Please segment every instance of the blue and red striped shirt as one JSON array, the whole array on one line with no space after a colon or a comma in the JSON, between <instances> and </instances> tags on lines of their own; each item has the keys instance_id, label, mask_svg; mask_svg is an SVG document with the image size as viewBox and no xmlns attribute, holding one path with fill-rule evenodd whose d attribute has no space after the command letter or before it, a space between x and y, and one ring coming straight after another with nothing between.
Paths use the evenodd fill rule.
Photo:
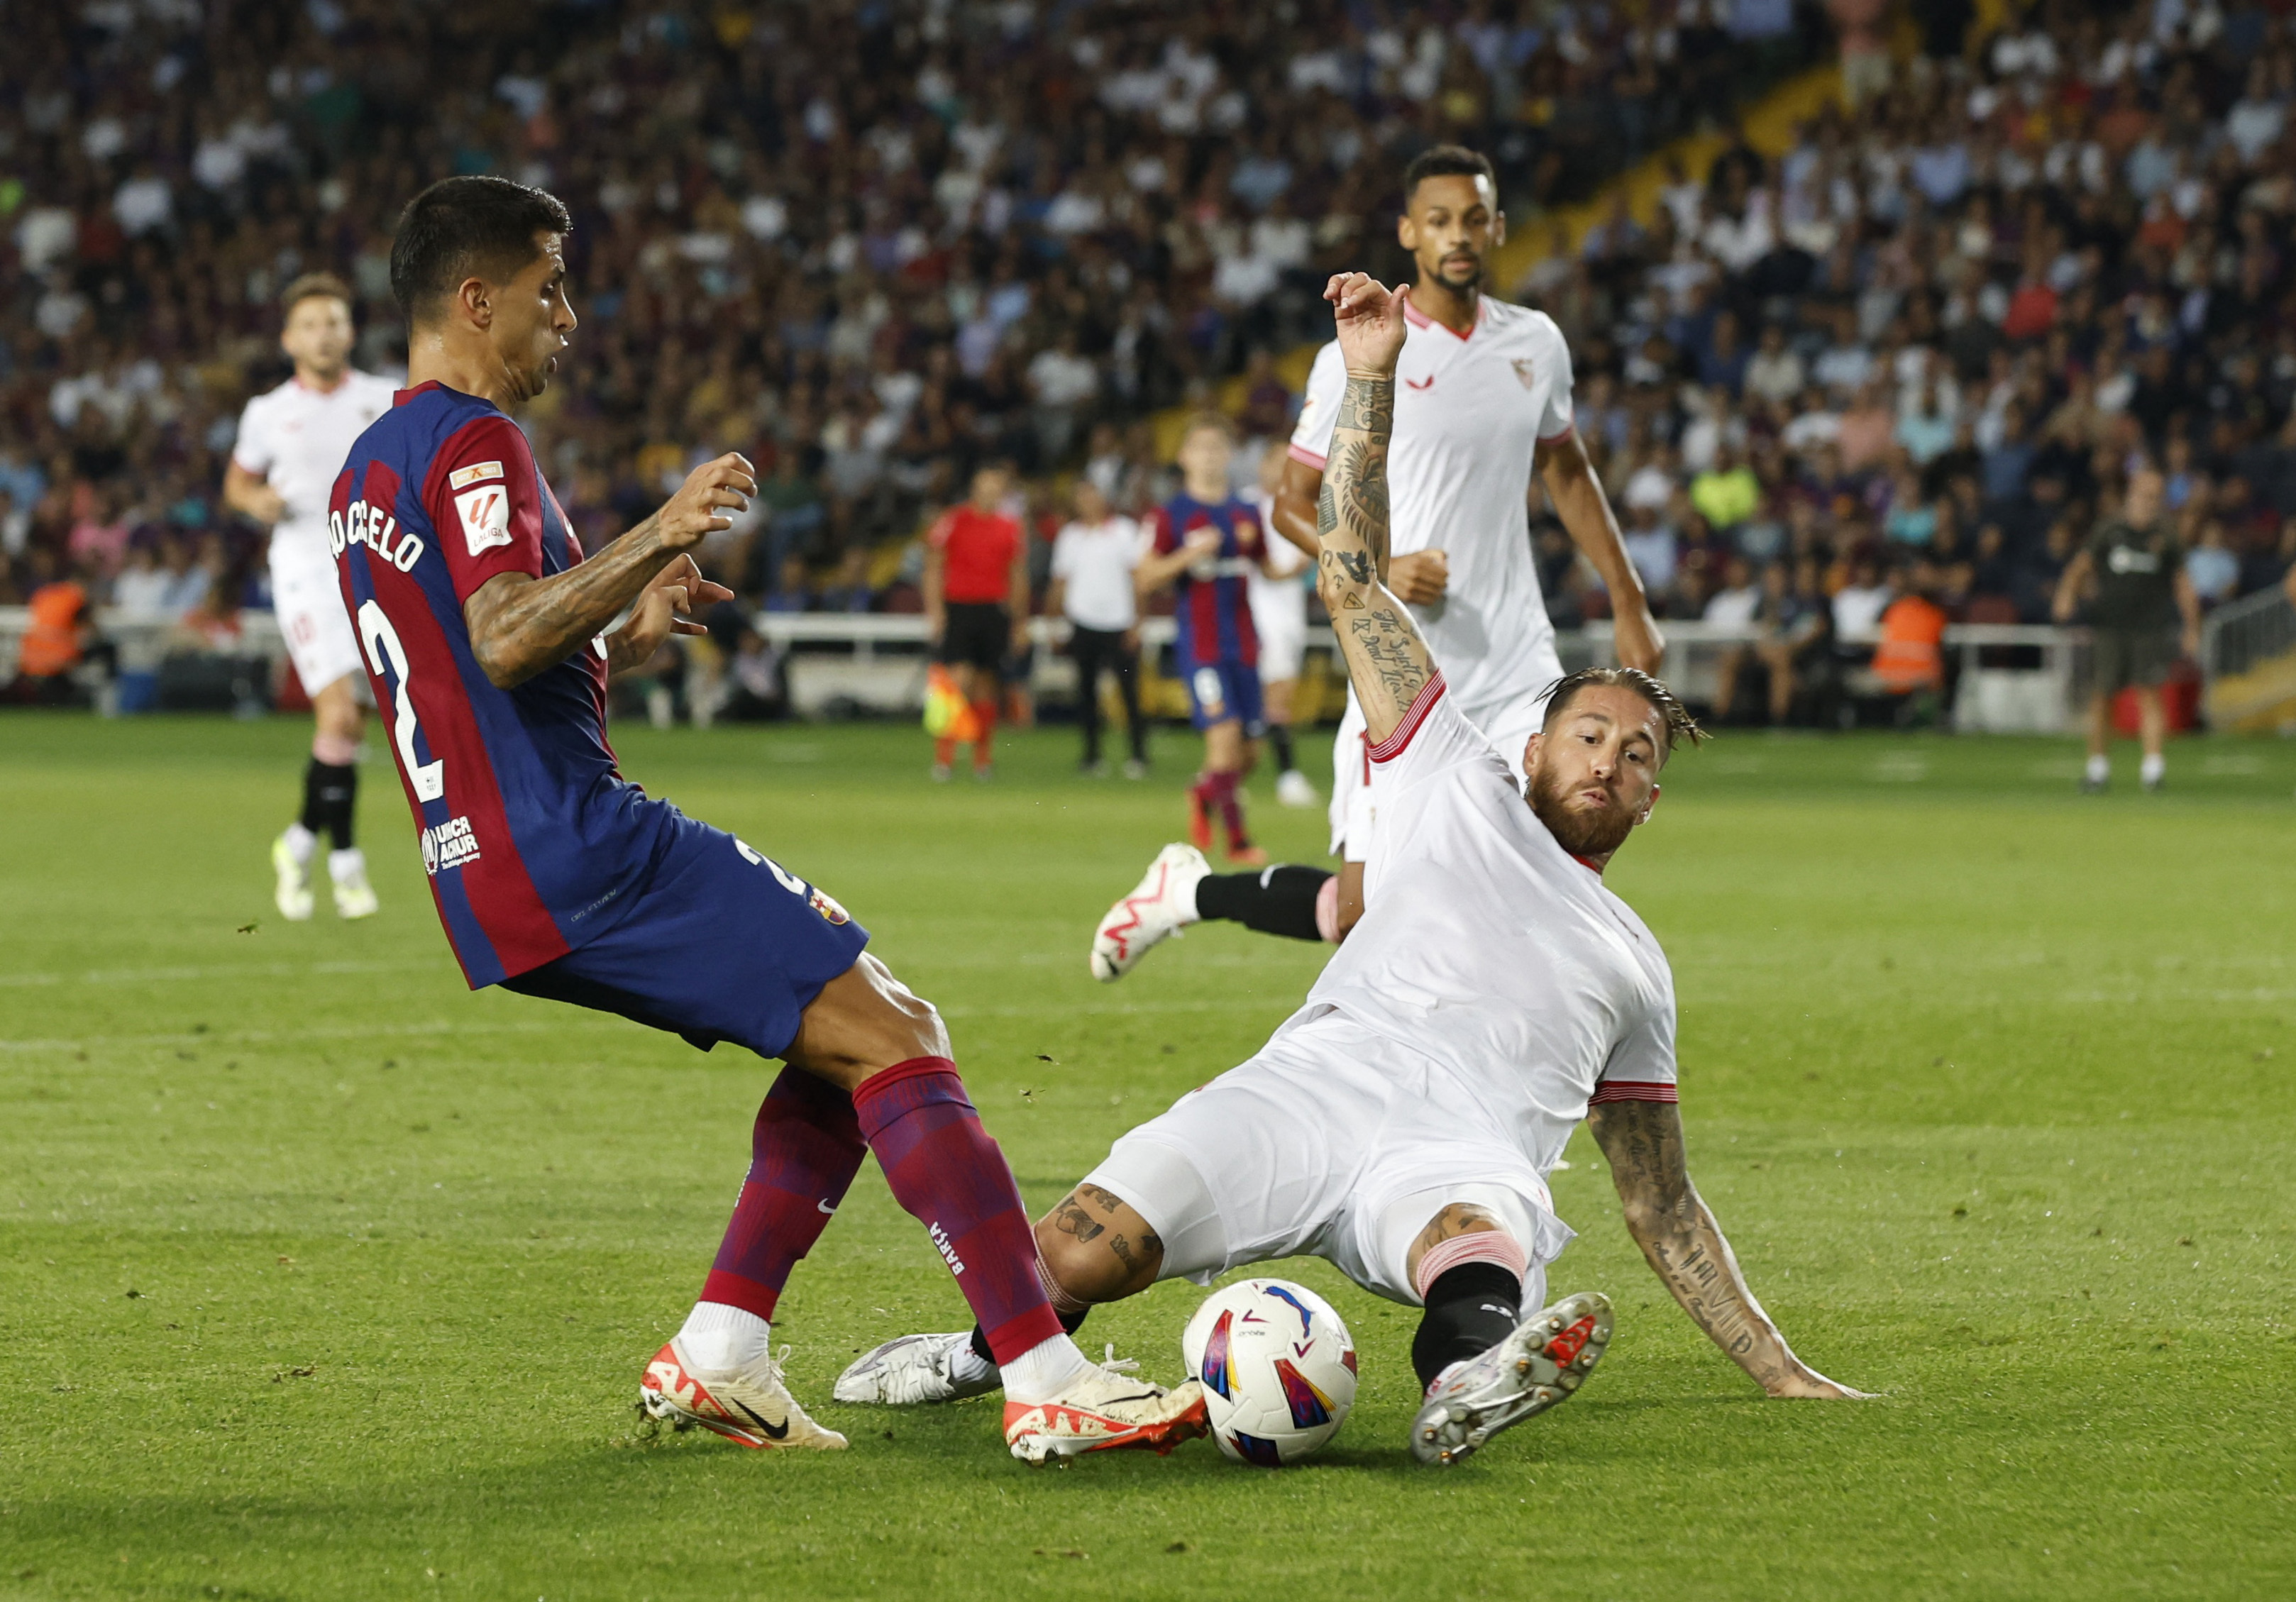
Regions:
<instances>
[{"instance_id":1,"label":"blue and red striped shirt","mask_svg":"<svg viewBox=\"0 0 2296 1602\"><path fill-rule=\"evenodd\" d=\"M1185 668L1225 664L1257 666L1258 644L1249 603L1248 575L1258 568L1264 555L1264 536L1257 509L1234 495L1218 503L1201 503L1183 491L1153 513L1154 551L1166 555L1179 550L1193 531L1208 527L1218 530L1222 540L1216 553L1180 574L1176 582L1177 661Z\"/></svg>"},{"instance_id":2,"label":"blue and red striped shirt","mask_svg":"<svg viewBox=\"0 0 2296 1602\"><path fill-rule=\"evenodd\" d=\"M613 928L627 912L683 815L623 779L605 735L607 657L602 638L507 691L495 686L475 661L462 606L472 593L502 572L548 577L583 561L582 549L517 426L489 402L430 382L406 391L356 442L331 496L328 535L372 687L414 815L438 910L470 985L485 986L538 967Z\"/></svg>"}]
</instances>

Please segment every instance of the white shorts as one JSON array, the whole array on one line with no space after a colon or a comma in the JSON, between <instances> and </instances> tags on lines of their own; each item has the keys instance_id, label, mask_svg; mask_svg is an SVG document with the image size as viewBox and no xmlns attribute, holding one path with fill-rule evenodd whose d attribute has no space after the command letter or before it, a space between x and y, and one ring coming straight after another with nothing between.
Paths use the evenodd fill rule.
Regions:
<instances>
[{"instance_id":1,"label":"white shorts","mask_svg":"<svg viewBox=\"0 0 2296 1602\"><path fill-rule=\"evenodd\" d=\"M1255 582L1250 598L1250 608L1259 645L1259 670L1262 685L1295 680L1300 674L1308 637L1307 592L1304 585L1295 582L1271 594Z\"/></svg>"},{"instance_id":2,"label":"white shorts","mask_svg":"<svg viewBox=\"0 0 2296 1602\"><path fill-rule=\"evenodd\" d=\"M1531 1162L1439 1066L1331 1010L1280 1033L1257 1056L1179 1100L1168 1112L1122 1137L1085 1182L1109 1190L1141 1213L1165 1247L1160 1277L1205 1282L1227 1269L1301 1254L1324 1258L1361 1287L1398 1302L1420 1304L1406 1264L1414 1239L1448 1203L1472 1202L1496 1215L1533 1265L1543 1305L1543 1266L1559 1255L1574 1233L1554 1217L1550 1190Z\"/></svg>"},{"instance_id":3,"label":"white shorts","mask_svg":"<svg viewBox=\"0 0 2296 1602\"><path fill-rule=\"evenodd\" d=\"M305 694L312 695L348 675L360 674L363 666L359 645L344 604L336 567L323 546L316 555L283 550L275 542L269 559L275 613Z\"/></svg>"},{"instance_id":4,"label":"white shorts","mask_svg":"<svg viewBox=\"0 0 2296 1602\"><path fill-rule=\"evenodd\" d=\"M1296 680L1301 673L1308 628L1303 614L1295 624L1288 616L1274 620L1273 628L1255 615L1255 628L1259 643L1259 673L1263 685Z\"/></svg>"},{"instance_id":5,"label":"white shorts","mask_svg":"<svg viewBox=\"0 0 2296 1602\"><path fill-rule=\"evenodd\" d=\"M1332 853L1351 862L1368 862L1376 831L1376 803L1361 711L1351 688L1333 748L1333 788L1328 809ZM1546 678L1515 702L1480 716L1468 714L1520 776L1524 749L1530 735L1539 729L1546 707L1545 687L1554 680Z\"/></svg>"}]
</instances>

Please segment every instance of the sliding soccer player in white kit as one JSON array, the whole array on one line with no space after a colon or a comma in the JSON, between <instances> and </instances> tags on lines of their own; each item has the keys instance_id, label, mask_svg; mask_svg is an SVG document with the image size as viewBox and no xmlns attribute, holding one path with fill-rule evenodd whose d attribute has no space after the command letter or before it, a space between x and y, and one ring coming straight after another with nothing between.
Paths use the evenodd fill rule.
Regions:
<instances>
[{"instance_id":1,"label":"sliding soccer player in white kit","mask_svg":"<svg viewBox=\"0 0 2296 1602\"><path fill-rule=\"evenodd\" d=\"M1398 240L1417 265L1409 333L1401 359L1393 462L1394 592L1407 604L1465 714L1512 761L1539 723L1546 691L1562 673L1533 556L1526 507L1533 466L1571 538L1604 581L1611 604L1619 661L1656 673L1664 646L1600 481L1573 427L1571 360L1562 332L1546 314L1482 293L1487 258L1506 237L1488 160L1459 146L1434 146L1406 169ZM1334 747L1330 848L1343 859L1337 876L1319 867L1281 864L1249 874L1218 875L1185 843L1165 848L1136 891L1111 908L1095 935L1091 968L1103 982L1119 978L1165 936L1201 918L1231 919L1264 932L1337 941L1362 913L1362 876L1376 840L1376 773L1364 757L1363 713L1352 696ZM1315 509L1345 371L1335 342L1317 354L1275 499L1273 527L1312 557L1316 553Z\"/></svg>"},{"instance_id":2,"label":"sliding soccer player in white kit","mask_svg":"<svg viewBox=\"0 0 2296 1602\"><path fill-rule=\"evenodd\" d=\"M1632 668L1587 669L1562 679L1519 758L1528 782L1463 714L1412 615L1389 589L1387 460L1409 294L1353 274L1331 281L1346 369L1319 513L1319 584L1362 708L1382 804L1380 846L1368 865L1365 915L1297 1012L1256 1056L1119 1140L1104 1162L1037 1225L1036 1240L1053 1305L1070 1317L1170 1277L1197 1278L1287 1255L1321 1255L1366 1290L1425 1310L1412 1356L1426 1393L1409 1441L1421 1460L1449 1465L1578 1388L1612 1328L1608 1299L1583 1292L1543 1308L1546 1269L1573 1234L1555 1215L1546 1179L1583 1117L1610 1164L1629 1231L1685 1311L1772 1397L1841 1399L1859 1395L1802 1364L1761 1309L1686 1171L1677 1102L1675 999L1669 965L1650 929L1603 883L1603 868L1656 803L1668 752L1702 735L1664 685ZM906 1336L866 1353L839 1383L840 1400L938 1401L990 1389L996 1377L967 1335Z\"/></svg>"},{"instance_id":3,"label":"sliding soccer player in white kit","mask_svg":"<svg viewBox=\"0 0 2296 1602\"><path fill-rule=\"evenodd\" d=\"M273 844L276 905L283 917L308 920L315 906L311 871L322 834L329 839L328 868L336 910L344 919L370 916L378 908L354 834L357 753L363 726L361 653L341 594L326 528L329 494L352 445L371 423L391 409L395 383L348 366L354 335L349 288L330 274L310 274L293 281L282 299L285 321L280 345L296 364L292 378L248 402L225 478L226 504L272 530L268 555L275 615L299 678L312 702L316 725L301 812Z\"/></svg>"}]
</instances>

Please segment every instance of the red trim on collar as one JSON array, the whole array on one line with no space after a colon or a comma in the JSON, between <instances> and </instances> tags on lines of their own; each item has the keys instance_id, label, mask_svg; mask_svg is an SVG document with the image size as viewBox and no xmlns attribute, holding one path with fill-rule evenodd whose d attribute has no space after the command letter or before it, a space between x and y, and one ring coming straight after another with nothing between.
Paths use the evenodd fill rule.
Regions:
<instances>
[{"instance_id":1,"label":"red trim on collar","mask_svg":"<svg viewBox=\"0 0 2296 1602\"><path fill-rule=\"evenodd\" d=\"M1404 309L1406 321L1411 325L1423 328L1434 327L1441 329L1464 343L1468 341L1476 329L1480 327L1485 318L1488 302L1485 298L1479 296L1475 320L1467 332L1462 333L1437 321L1422 311L1412 302L1406 300Z\"/></svg>"},{"instance_id":2,"label":"red trim on collar","mask_svg":"<svg viewBox=\"0 0 2296 1602\"><path fill-rule=\"evenodd\" d=\"M1583 856L1574 853L1570 853L1574 860L1591 872L1595 873L1599 879L1603 874L1603 869L1601 866Z\"/></svg>"},{"instance_id":3,"label":"red trim on collar","mask_svg":"<svg viewBox=\"0 0 2296 1602\"><path fill-rule=\"evenodd\" d=\"M443 382L433 379L410 388L395 390L393 399L393 407L409 403L412 399L427 391L444 389Z\"/></svg>"}]
</instances>

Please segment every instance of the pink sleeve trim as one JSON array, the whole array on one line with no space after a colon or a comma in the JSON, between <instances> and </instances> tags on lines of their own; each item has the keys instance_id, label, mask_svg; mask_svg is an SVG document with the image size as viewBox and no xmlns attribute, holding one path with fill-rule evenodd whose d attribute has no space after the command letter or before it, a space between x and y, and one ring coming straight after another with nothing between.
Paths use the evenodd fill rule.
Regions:
<instances>
[{"instance_id":1,"label":"pink sleeve trim","mask_svg":"<svg viewBox=\"0 0 2296 1602\"><path fill-rule=\"evenodd\" d=\"M1439 670L1427 680L1397 726L1384 739L1368 745L1367 752L1370 761L1384 763L1402 754L1446 690L1445 679Z\"/></svg>"},{"instance_id":2,"label":"pink sleeve trim","mask_svg":"<svg viewBox=\"0 0 2296 1602\"><path fill-rule=\"evenodd\" d=\"M1299 444L1291 444L1286 451L1290 458L1310 466L1320 472L1326 466L1327 456L1317 454Z\"/></svg>"},{"instance_id":3,"label":"pink sleeve trim","mask_svg":"<svg viewBox=\"0 0 2296 1602\"><path fill-rule=\"evenodd\" d=\"M1605 1080L1599 1084L1590 1101L1590 1105L1628 1101L1674 1104L1678 1102L1677 1086L1673 1082Z\"/></svg>"}]
</instances>

